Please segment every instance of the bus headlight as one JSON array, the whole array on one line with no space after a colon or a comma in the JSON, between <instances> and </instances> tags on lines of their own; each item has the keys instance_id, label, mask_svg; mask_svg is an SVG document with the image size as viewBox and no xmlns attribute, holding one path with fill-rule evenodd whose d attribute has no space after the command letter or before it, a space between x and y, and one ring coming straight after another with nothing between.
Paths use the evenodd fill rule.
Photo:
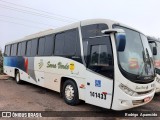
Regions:
<instances>
[{"instance_id":1,"label":"bus headlight","mask_svg":"<svg viewBox=\"0 0 160 120\"><path fill-rule=\"evenodd\" d=\"M119 85L119 86L121 89L123 91L127 94L131 96L132 96L137 92L135 92L129 88L122 84Z\"/></svg>"}]
</instances>

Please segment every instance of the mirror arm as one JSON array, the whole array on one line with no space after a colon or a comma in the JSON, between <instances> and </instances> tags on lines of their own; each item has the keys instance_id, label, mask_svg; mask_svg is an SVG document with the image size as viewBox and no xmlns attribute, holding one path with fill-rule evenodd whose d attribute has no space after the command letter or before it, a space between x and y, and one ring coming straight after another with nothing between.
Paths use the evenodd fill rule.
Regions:
<instances>
[{"instance_id":1,"label":"mirror arm","mask_svg":"<svg viewBox=\"0 0 160 120\"><path fill-rule=\"evenodd\" d=\"M117 33L124 33L126 32L122 29L105 29L107 30L103 30L100 32L104 34Z\"/></svg>"}]
</instances>

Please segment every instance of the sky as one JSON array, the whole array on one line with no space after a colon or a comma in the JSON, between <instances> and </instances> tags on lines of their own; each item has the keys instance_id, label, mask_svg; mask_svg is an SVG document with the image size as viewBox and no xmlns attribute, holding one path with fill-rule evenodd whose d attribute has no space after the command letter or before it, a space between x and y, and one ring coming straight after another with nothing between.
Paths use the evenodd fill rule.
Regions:
<instances>
[{"instance_id":1,"label":"sky","mask_svg":"<svg viewBox=\"0 0 160 120\"><path fill-rule=\"evenodd\" d=\"M4 45L8 42L22 38L25 36L32 34L49 29L54 29L58 27L64 26L75 22L87 19L93 19L98 18L109 19L117 21L123 23L136 29L142 32L146 35L153 36L160 39L160 0L0 0L0 48L4 51Z\"/></svg>"}]
</instances>

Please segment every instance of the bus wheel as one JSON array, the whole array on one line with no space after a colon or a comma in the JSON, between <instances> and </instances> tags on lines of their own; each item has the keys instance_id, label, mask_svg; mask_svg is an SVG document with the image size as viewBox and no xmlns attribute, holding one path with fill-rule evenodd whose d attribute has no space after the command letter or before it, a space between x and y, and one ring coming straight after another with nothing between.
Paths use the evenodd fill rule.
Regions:
<instances>
[{"instance_id":1,"label":"bus wheel","mask_svg":"<svg viewBox=\"0 0 160 120\"><path fill-rule=\"evenodd\" d=\"M79 99L78 90L76 85L73 81L69 80L65 81L65 82L63 86L63 92L62 90L63 94L63 97L65 102L70 105L74 105L72 106L79 104L80 100Z\"/></svg>"},{"instance_id":2,"label":"bus wheel","mask_svg":"<svg viewBox=\"0 0 160 120\"><path fill-rule=\"evenodd\" d=\"M17 84L21 84L22 82L20 79L20 74L18 70L16 73L15 79L16 77L16 82Z\"/></svg>"}]
</instances>

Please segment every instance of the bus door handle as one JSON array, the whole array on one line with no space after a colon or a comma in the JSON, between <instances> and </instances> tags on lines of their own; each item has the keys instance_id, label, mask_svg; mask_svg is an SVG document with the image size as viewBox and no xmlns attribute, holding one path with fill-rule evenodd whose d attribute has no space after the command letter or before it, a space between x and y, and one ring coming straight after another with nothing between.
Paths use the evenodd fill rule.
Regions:
<instances>
[{"instance_id":1,"label":"bus door handle","mask_svg":"<svg viewBox=\"0 0 160 120\"><path fill-rule=\"evenodd\" d=\"M88 87L90 84L88 81L87 83Z\"/></svg>"}]
</instances>

